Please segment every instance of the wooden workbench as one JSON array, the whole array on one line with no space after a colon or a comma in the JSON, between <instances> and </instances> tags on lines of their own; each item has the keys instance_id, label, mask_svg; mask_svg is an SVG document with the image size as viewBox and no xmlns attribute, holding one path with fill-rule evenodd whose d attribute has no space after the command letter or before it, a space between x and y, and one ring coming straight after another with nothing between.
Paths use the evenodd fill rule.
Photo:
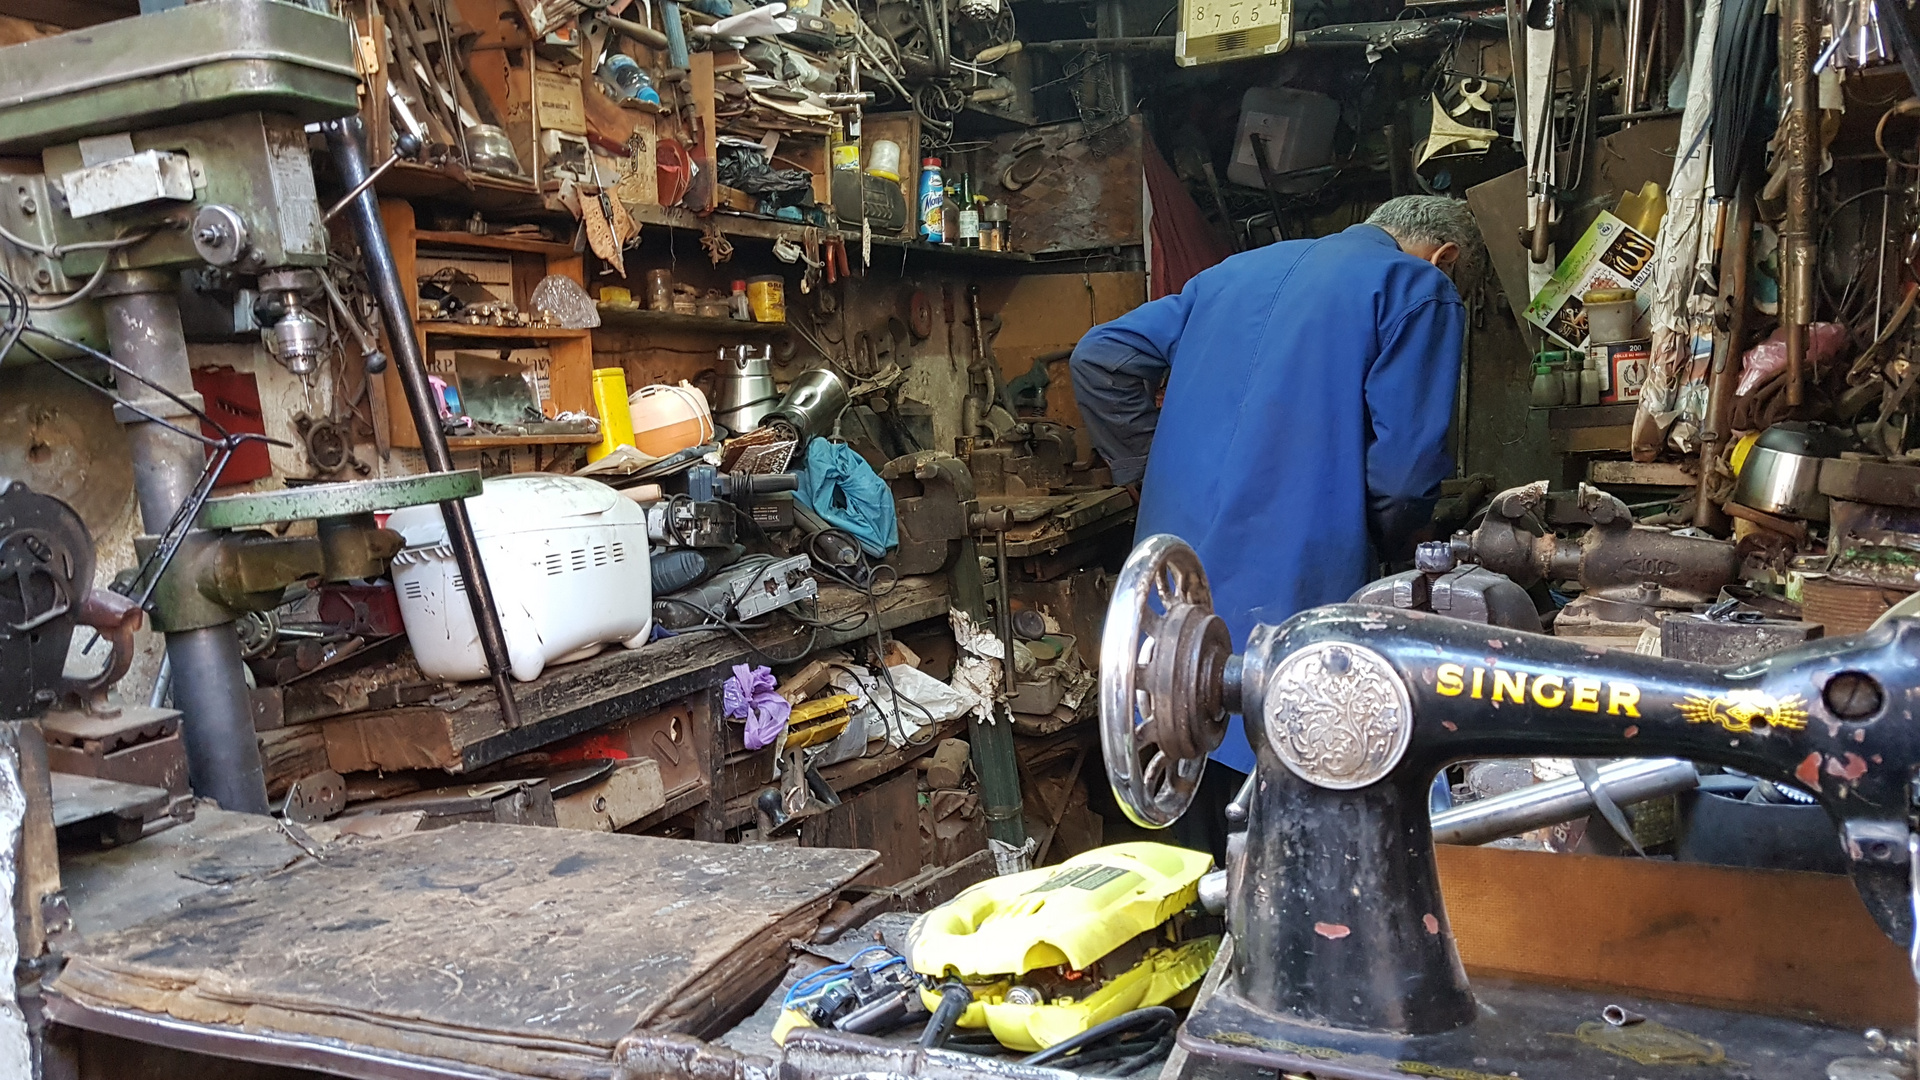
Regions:
<instances>
[{"instance_id":1,"label":"wooden workbench","mask_svg":"<svg viewBox=\"0 0 1920 1080\"><path fill-rule=\"evenodd\" d=\"M669 703L718 685L737 663L799 660L806 650L830 647L948 613L947 584L944 577L906 577L875 602L845 586L823 584L814 621L831 627L812 630L776 614L767 628L746 633L753 644L724 631L689 632L634 650L614 648L588 660L547 669L537 680L515 686L523 724L507 729L490 692L483 688L446 705L419 705L360 712L326 722L327 754L336 771L435 769L463 773L623 719L646 714Z\"/></svg>"},{"instance_id":2,"label":"wooden workbench","mask_svg":"<svg viewBox=\"0 0 1920 1080\"><path fill-rule=\"evenodd\" d=\"M113 852L77 853L63 865L79 934L47 1006L70 1026L221 1056L322 1068L345 1075L611 1078L613 1044L632 1030L714 1035L751 1007L787 967L789 940L809 938L836 893L876 858L870 851L708 844L583 831L472 824L382 839L335 837L329 825L295 841L268 819L207 810L195 821Z\"/></svg>"}]
</instances>

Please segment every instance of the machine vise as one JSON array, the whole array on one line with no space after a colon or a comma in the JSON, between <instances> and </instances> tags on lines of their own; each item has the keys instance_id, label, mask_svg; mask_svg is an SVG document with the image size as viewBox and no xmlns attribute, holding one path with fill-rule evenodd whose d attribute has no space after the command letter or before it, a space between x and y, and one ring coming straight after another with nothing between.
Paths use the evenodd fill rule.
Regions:
<instances>
[{"instance_id":1,"label":"machine vise","mask_svg":"<svg viewBox=\"0 0 1920 1080\"><path fill-rule=\"evenodd\" d=\"M1715 599L1720 589L1738 576L1739 558L1732 542L1636 524L1629 508L1615 496L1582 483L1570 504L1551 514L1547 481L1501 491L1474 530L1458 532L1451 541L1455 558L1507 576L1524 589L1546 581L1578 581L1584 592L1560 617L1567 620L1634 621L1623 613L1639 614L1649 609L1680 610ZM1589 526L1578 538L1559 537L1553 529L1558 525Z\"/></svg>"},{"instance_id":2,"label":"machine vise","mask_svg":"<svg viewBox=\"0 0 1920 1080\"><path fill-rule=\"evenodd\" d=\"M1255 630L1235 654L1194 551L1175 537L1159 534L1138 545L1118 576L1101 647L1102 746L1117 801L1138 825L1169 826L1191 803L1208 753L1221 743L1229 712L1243 715L1257 759L1244 848L1228 868L1227 916L1232 943L1213 972L1217 987L1193 1012L1179 1037L1195 1062L1320 1078L1542 1075L1574 1080L1620 1075L1621 1060L1575 1040L1552 1037L1598 1017L1604 999L1550 987L1469 987L1439 891L1427 801L1433 776L1453 761L1507 757L1678 758L1735 769L1805 792L1823 806L1841 837L1860 896L1885 933L1903 945L1913 937L1914 816L1920 735L1911 691L1920 686L1920 624L1898 621L1860 637L1814 643L1728 670L1623 652L1599 652L1570 641L1416 611L1357 605L1325 606ZM1679 1024L1725 1047L1725 1061L1688 1075L1761 1078L1824 1075L1826 1063L1859 1050L1858 1036L1805 1024L1648 1003L1638 1011L1687 1009ZM1515 553L1544 558L1549 537Z\"/></svg>"}]
</instances>

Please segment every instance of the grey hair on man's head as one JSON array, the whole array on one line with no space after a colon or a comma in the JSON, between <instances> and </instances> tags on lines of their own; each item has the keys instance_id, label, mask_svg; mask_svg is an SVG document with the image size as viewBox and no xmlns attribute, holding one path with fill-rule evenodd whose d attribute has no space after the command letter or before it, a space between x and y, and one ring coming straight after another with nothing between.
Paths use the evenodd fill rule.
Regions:
<instances>
[{"instance_id":1,"label":"grey hair on man's head","mask_svg":"<svg viewBox=\"0 0 1920 1080\"><path fill-rule=\"evenodd\" d=\"M1459 247L1458 266L1471 274L1484 264L1485 248L1478 225L1464 201L1440 196L1410 195L1393 198L1378 207L1367 219L1367 223L1382 228L1399 242L1437 246L1452 243Z\"/></svg>"}]
</instances>

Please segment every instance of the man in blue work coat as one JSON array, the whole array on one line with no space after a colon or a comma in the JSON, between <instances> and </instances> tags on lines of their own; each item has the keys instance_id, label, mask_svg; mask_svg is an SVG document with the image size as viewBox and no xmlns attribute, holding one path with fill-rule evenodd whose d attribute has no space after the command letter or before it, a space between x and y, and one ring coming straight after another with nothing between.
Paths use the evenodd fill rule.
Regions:
<instances>
[{"instance_id":1,"label":"man in blue work coat","mask_svg":"<svg viewBox=\"0 0 1920 1080\"><path fill-rule=\"evenodd\" d=\"M1288 241L1238 254L1192 278L1180 293L1155 300L1086 333L1071 355L1072 385L1090 437L1121 485L1142 482L1137 537L1169 532L1187 541L1199 556L1237 650L1258 623L1276 624L1312 606L1342 602L1374 576L1382 559L1399 558L1428 518L1442 480L1453 472L1447 448L1466 316L1451 276L1456 264L1478 267L1483 247L1464 201L1409 195L1386 202L1364 223L1320 239ZM1242 720L1236 715L1175 835L1192 847L1224 852L1224 807L1255 763ZM1164 407L1155 404L1164 380Z\"/></svg>"}]
</instances>

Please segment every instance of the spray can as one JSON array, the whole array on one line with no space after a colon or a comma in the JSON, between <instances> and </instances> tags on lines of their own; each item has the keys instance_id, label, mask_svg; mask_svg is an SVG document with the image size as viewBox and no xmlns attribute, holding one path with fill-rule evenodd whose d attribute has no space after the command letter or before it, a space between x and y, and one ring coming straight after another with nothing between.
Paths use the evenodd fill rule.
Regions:
<instances>
[{"instance_id":1,"label":"spray can","mask_svg":"<svg viewBox=\"0 0 1920 1080\"><path fill-rule=\"evenodd\" d=\"M939 244L944 242L943 212L944 206L944 185L940 157L928 157L923 160L920 173L918 198L919 208L919 237L925 242Z\"/></svg>"}]
</instances>

